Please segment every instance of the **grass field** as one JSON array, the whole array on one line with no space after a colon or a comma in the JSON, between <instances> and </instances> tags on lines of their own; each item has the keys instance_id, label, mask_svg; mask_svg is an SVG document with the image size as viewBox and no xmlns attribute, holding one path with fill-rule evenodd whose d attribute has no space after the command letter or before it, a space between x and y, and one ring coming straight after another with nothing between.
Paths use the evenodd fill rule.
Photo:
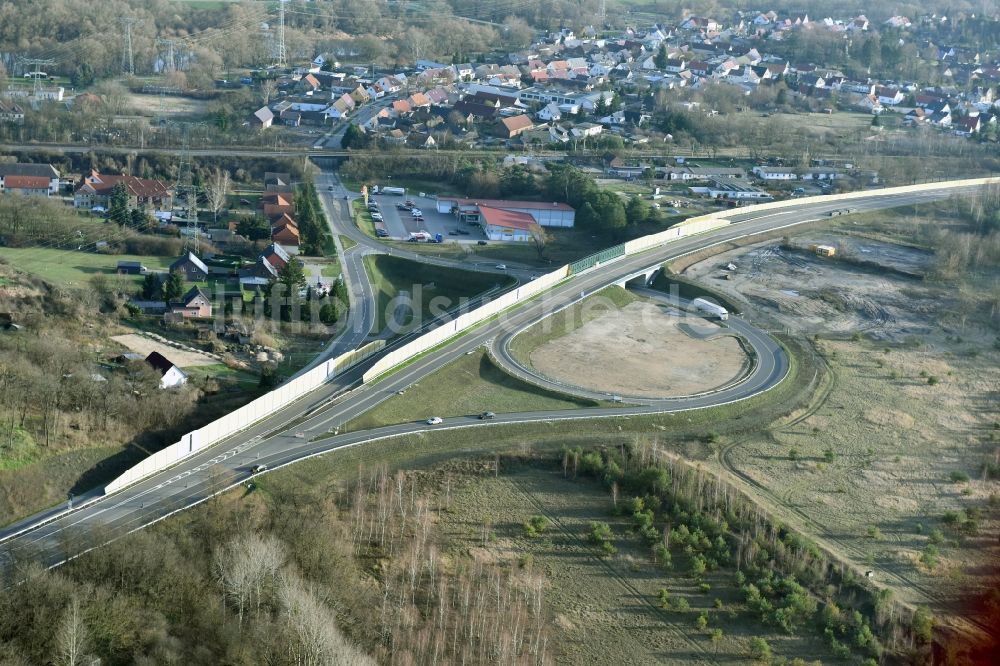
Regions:
<instances>
[{"instance_id":1,"label":"grass field","mask_svg":"<svg viewBox=\"0 0 1000 666\"><path fill-rule=\"evenodd\" d=\"M90 277L96 274L114 275L119 261L140 261L151 270L167 270L176 257L166 257L98 254L46 248L14 248L0 247L0 257L19 270L36 276L57 285L67 287L85 287ZM142 276L127 276L138 284L143 280Z\"/></svg>"},{"instance_id":2,"label":"grass field","mask_svg":"<svg viewBox=\"0 0 1000 666\"><path fill-rule=\"evenodd\" d=\"M390 321L395 321L406 329L458 305L461 299L472 297L497 287L513 285L513 279L496 275L421 264L393 256L375 255L364 259L376 296L376 330L382 331ZM401 292L406 292L413 305L413 311L401 307L398 314L402 321L394 317Z\"/></svg>"},{"instance_id":3,"label":"grass field","mask_svg":"<svg viewBox=\"0 0 1000 666\"><path fill-rule=\"evenodd\" d=\"M512 567L524 562L546 579L546 602L554 623L555 659L558 664L611 664L748 662L750 638L766 637L777 657L813 659L829 657L817 638L804 631L801 636L790 636L762 624L746 607L730 570L707 575L708 592L701 592L680 559L666 572L650 561L649 550L633 531L630 517L613 515L610 495L595 482L565 478L555 465L504 459L500 473L495 476L485 474L459 485L440 521L442 539L452 557L472 551L478 558ZM618 553L610 558L598 557L598 549L586 539L592 520L609 523ZM665 587L673 598L687 599L688 610L665 610L659 607L658 591ZM538 537L527 537L523 525L535 515L544 516L550 524ZM704 611L710 619L710 627L723 629L721 641L713 645L708 631L696 628L696 617ZM483 525L491 525L494 536L482 543ZM715 608L717 598L723 607Z\"/></svg>"},{"instance_id":4,"label":"grass field","mask_svg":"<svg viewBox=\"0 0 1000 666\"><path fill-rule=\"evenodd\" d=\"M476 351L446 366L407 390L405 394L392 397L358 419L345 425L345 430L360 430L437 416L446 417L477 414L487 410L500 413L574 408L596 406L595 402L555 394L535 387L510 376L495 366L484 351Z\"/></svg>"}]
</instances>

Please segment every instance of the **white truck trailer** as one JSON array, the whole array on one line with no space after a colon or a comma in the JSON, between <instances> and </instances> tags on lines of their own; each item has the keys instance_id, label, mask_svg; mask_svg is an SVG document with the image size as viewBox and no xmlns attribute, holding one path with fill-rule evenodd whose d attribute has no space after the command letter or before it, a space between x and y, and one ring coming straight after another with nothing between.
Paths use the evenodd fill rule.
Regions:
<instances>
[{"instance_id":1,"label":"white truck trailer","mask_svg":"<svg viewBox=\"0 0 1000 666\"><path fill-rule=\"evenodd\" d=\"M728 311L723 307L702 298L696 298L691 301L691 306L696 310L724 321L728 319L729 315Z\"/></svg>"},{"instance_id":2,"label":"white truck trailer","mask_svg":"<svg viewBox=\"0 0 1000 666\"><path fill-rule=\"evenodd\" d=\"M386 195L405 196L406 191L405 188L399 187L382 187L380 191L382 194Z\"/></svg>"}]
</instances>

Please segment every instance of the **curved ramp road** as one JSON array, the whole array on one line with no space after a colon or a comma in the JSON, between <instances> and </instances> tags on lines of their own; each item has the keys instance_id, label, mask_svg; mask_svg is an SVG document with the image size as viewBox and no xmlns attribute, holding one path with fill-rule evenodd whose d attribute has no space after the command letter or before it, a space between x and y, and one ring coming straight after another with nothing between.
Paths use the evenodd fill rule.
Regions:
<instances>
[{"instance_id":1,"label":"curved ramp road","mask_svg":"<svg viewBox=\"0 0 1000 666\"><path fill-rule=\"evenodd\" d=\"M696 395L660 398L646 398L591 390L558 381L527 367L511 354L510 344L524 329L514 330L494 338L491 344L492 357L504 371L529 383L551 391L602 401L621 400L632 405L643 405L651 407L655 411L672 411L690 406L695 398L707 400L713 405L735 401L765 391L780 382L788 372L789 361L783 348L768 335L732 314L725 323L729 330L722 329L718 334L734 334L742 338L754 351L754 364L747 375L726 385ZM678 305L665 293L649 289L632 289L640 295L663 301L671 305ZM665 349L661 351L666 358L671 350Z\"/></svg>"},{"instance_id":2,"label":"curved ramp road","mask_svg":"<svg viewBox=\"0 0 1000 666\"><path fill-rule=\"evenodd\" d=\"M773 371L755 373L756 381L735 386L727 395L711 394L678 400L670 405L637 405L595 409L498 415L494 422L480 422L472 416L447 419L439 426L411 423L320 439L395 394L492 339L524 327L575 301L647 268L742 237L826 218L831 210L843 209L846 204L821 199L804 201L792 209L739 213L739 222L614 261L561 282L540 297L525 302L430 351L405 366L368 384L359 384L361 375L378 357L369 359L323 387L238 434L195 454L171 468L48 522L42 517L28 519L0 533L0 567L9 572L8 562L20 557L33 557L53 566L88 549L148 525L251 477L250 467L262 463L275 466L379 438L425 430L458 427L492 427L504 423L557 421L694 409L747 398L775 385L784 375L783 356L777 355ZM858 212L942 199L959 191L954 185L915 193L864 197L851 200L849 207ZM760 344L774 345L764 337Z\"/></svg>"}]
</instances>

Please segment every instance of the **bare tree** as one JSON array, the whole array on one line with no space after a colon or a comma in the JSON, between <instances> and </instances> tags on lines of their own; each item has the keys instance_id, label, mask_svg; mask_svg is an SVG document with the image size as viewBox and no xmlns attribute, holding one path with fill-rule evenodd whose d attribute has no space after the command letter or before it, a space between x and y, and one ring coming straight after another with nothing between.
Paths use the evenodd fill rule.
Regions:
<instances>
[{"instance_id":1,"label":"bare tree","mask_svg":"<svg viewBox=\"0 0 1000 666\"><path fill-rule=\"evenodd\" d=\"M277 91L277 82L272 79L267 79L261 82L260 90L261 92L263 103L265 105L269 104L270 99L274 96Z\"/></svg>"},{"instance_id":2,"label":"bare tree","mask_svg":"<svg viewBox=\"0 0 1000 666\"><path fill-rule=\"evenodd\" d=\"M543 258L545 253L546 248L551 238L550 234L539 224L531 224L529 227L529 232L531 236L533 244L538 254L539 258Z\"/></svg>"},{"instance_id":3,"label":"bare tree","mask_svg":"<svg viewBox=\"0 0 1000 666\"><path fill-rule=\"evenodd\" d=\"M68 605L59 628L57 636L57 654L53 662L59 666L76 666L83 663L87 640L87 633L80 610L79 599L74 595Z\"/></svg>"},{"instance_id":4,"label":"bare tree","mask_svg":"<svg viewBox=\"0 0 1000 666\"><path fill-rule=\"evenodd\" d=\"M213 213L214 221L217 222L218 214L225 206L231 183L230 172L216 168L208 180L205 185L205 190L207 201Z\"/></svg>"}]
</instances>

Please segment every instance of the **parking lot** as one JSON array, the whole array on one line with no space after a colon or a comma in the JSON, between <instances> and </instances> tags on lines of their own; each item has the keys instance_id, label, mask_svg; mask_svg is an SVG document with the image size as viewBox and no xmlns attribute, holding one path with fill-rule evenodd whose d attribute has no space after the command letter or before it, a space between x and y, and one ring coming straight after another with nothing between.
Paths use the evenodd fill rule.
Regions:
<instances>
[{"instance_id":1,"label":"parking lot","mask_svg":"<svg viewBox=\"0 0 1000 666\"><path fill-rule=\"evenodd\" d=\"M407 240L412 232L426 231L433 237L437 234L441 234L445 242L475 243L487 238L479 226L460 224L452 215L438 213L435 199L407 193L407 196L375 195L368 200L377 202L385 225L392 239ZM417 222L410 211L397 209L397 204L402 204L408 200L412 201L423 214L424 222ZM469 235L450 235L457 230L467 231Z\"/></svg>"}]
</instances>

